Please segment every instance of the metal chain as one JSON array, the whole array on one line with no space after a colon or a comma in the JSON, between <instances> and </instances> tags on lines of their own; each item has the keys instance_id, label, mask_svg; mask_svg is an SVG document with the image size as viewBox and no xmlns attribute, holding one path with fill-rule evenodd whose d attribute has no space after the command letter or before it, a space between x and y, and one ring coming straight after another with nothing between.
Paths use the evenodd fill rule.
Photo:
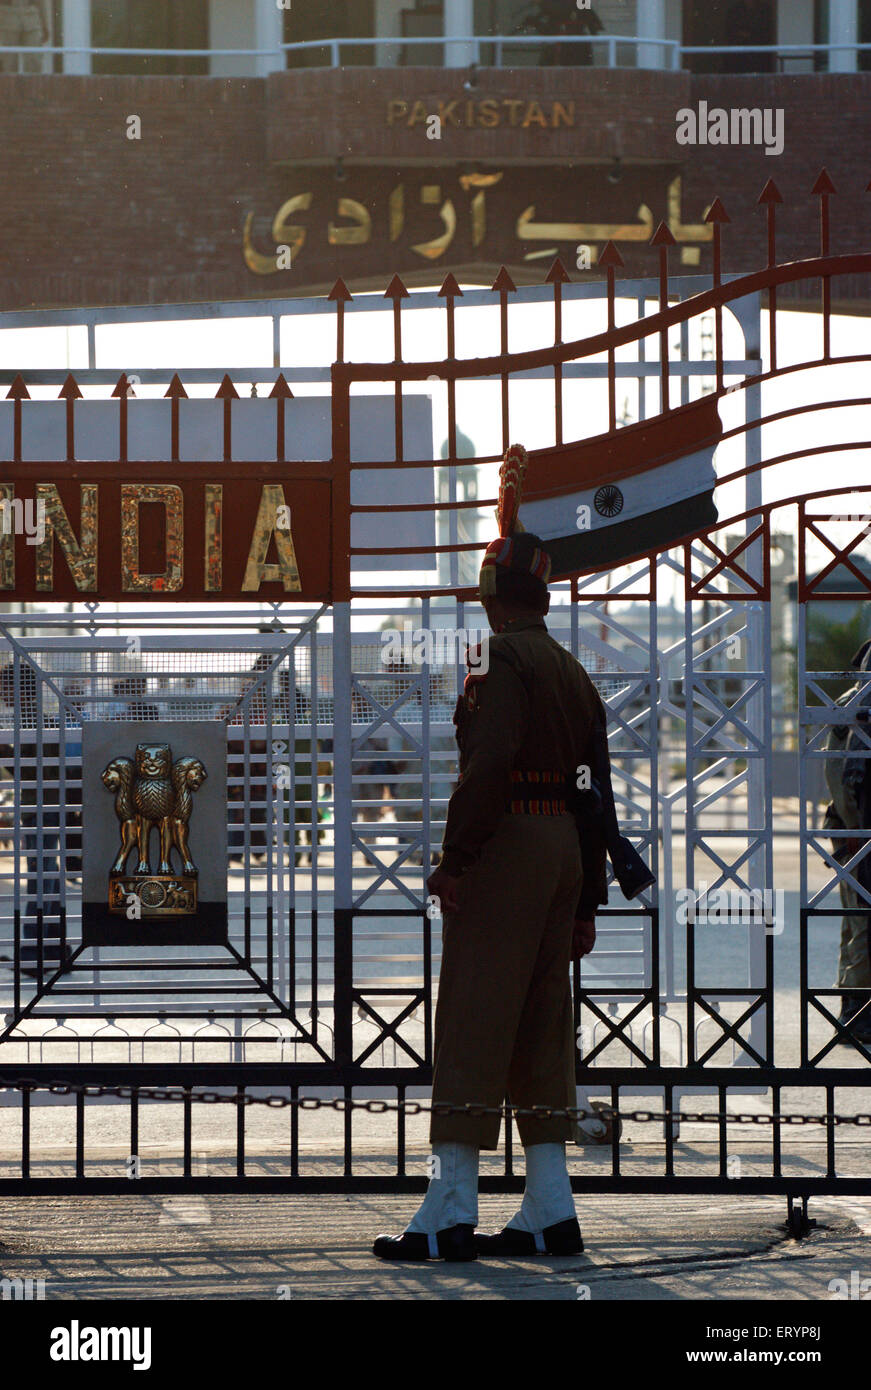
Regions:
<instances>
[{"instance_id":1,"label":"metal chain","mask_svg":"<svg viewBox=\"0 0 871 1390\"><path fill-rule=\"evenodd\" d=\"M51 1083L22 1078L14 1081L0 1083L0 1091L19 1091L26 1094L44 1090L52 1094L207 1104L264 1105L270 1108L296 1107L301 1110L329 1109L341 1112L358 1110L373 1114L404 1112L408 1115L430 1114L440 1116L460 1114L475 1118L489 1116L572 1120L596 1119L643 1123L671 1122L714 1124L724 1123L764 1126L781 1125L871 1126L871 1113L847 1116L830 1113L817 1115L768 1113L699 1112L678 1110L642 1110L624 1111L603 1105L596 1110L571 1107L536 1106L524 1108L506 1106L488 1106L471 1102L460 1104L441 1102L358 1100L348 1097L329 1099L280 1095L255 1096L238 1089L231 1094L182 1086L162 1087L65 1082Z\"/></svg>"}]
</instances>

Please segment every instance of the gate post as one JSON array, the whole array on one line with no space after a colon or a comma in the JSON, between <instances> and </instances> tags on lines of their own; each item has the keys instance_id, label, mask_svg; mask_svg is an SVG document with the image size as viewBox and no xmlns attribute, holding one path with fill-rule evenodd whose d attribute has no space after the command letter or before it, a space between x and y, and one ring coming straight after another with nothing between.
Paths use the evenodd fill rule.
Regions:
<instances>
[{"instance_id":1,"label":"gate post","mask_svg":"<svg viewBox=\"0 0 871 1390\"><path fill-rule=\"evenodd\" d=\"M749 883L762 883L765 891L773 890L773 854L771 792L773 727L770 674L771 660L770 591L765 594L764 605L756 601L746 603L748 638L746 670L769 673L763 688L747 702L747 721L765 751L762 757L748 757L748 826L757 844L748 859ZM764 1056L768 1065L773 1065L773 937L766 924L764 934L750 929L748 951L748 986L766 993L764 1017L758 1010L750 1021L749 1039L753 1047ZM744 531L749 535L759 523L763 501L761 433L751 429L745 436L745 466L754 468L745 477L745 506L748 513ZM739 321L743 333L746 357L761 361L761 298L754 294ZM753 579L764 586L767 569L764 549L771 541L760 537L746 551L746 566ZM762 388L757 384L746 388L744 405L745 419L762 419Z\"/></svg>"},{"instance_id":2,"label":"gate post","mask_svg":"<svg viewBox=\"0 0 871 1390\"><path fill-rule=\"evenodd\" d=\"M353 1056L353 930L352 741L351 538L350 381L338 362L331 368L332 400L332 534L331 589L333 620L333 783L334 815L334 1044L336 1065L350 1066Z\"/></svg>"},{"instance_id":3,"label":"gate post","mask_svg":"<svg viewBox=\"0 0 871 1390\"><path fill-rule=\"evenodd\" d=\"M350 601L340 601L333 606L333 787L334 811L334 1010L335 1060L338 1065L350 1065L352 1060L353 948L352 817L351 638Z\"/></svg>"}]
</instances>

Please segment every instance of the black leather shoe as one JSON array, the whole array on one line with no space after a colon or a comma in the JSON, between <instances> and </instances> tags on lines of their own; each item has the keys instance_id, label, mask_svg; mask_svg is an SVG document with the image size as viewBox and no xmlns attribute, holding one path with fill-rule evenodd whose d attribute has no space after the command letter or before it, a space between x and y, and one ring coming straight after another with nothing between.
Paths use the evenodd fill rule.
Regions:
<instances>
[{"instance_id":1,"label":"black leather shoe","mask_svg":"<svg viewBox=\"0 0 871 1390\"><path fill-rule=\"evenodd\" d=\"M838 1022L842 1024L847 1024L863 1005L865 1001L863 997L855 994L846 994L841 997L841 1004Z\"/></svg>"},{"instance_id":2,"label":"black leather shoe","mask_svg":"<svg viewBox=\"0 0 871 1390\"><path fill-rule=\"evenodd\" d=\"M836 1040L839 1045L850 1045L851 1038L863 1045L871 1043L871 1008L865 1007L868 996L858 995L844 995L842 999L842 1004L838 1021L846 1030L846 1035L840 1032Z\"/></svg>"},{"instance_id":3,"label":"black leather shoe","mask_svg":"<svg viewBox=\"0 0 871 1390\"><path fill-rule=\"evenodd\" d=\"M479 1255L508 1256L533 1256L538 1254L561 1255L575 1255L585 1251L578 1220L570 1218L545 1228L542 1233L544 1249L540 1249L534 1234L509 1227L493 1235L475 1233L475 1243Z\"/></svg>"},{"instance_id":4,"label":"black leather shoe","mask_svg":"<svg viewBox=\"0 0 871 1390\"><path fill-rule=\"evenodd\" d=\"M477 1258L476 1238L472 1224L458 1224L438 1232L436 1236L438 1256L430 1255L429 1238L424 1232L406 1232L398 1238L379 1234L373 1245L373 1254L386 1260L422 1262L438 1257L448 1262L470 1262Z\"/></svg>"},{"instance_id":5,"label":"black leather shoe","mask_svg":"<svg viewBox=\"0 0 871 1390\"><path fill-rule=\"evenodd\" d=\"M49 938L44 942L43 959L43 973L45 977L51 975L62 968L66 969L72 961L72 949L68 943L62 957L59 950L59 942L57 938ZM37 948L29 945L22 945L20 953L20 972L23 977L30 978L36 978L38 974L37 961L38 963Z\"/></svg>"},{"instance_id":6,"label":"black leather shoe","mask_svg":"<svg viewBox=\"0 0 871 1390\"><path fill-rule=\"evenodd\" d=\"M848 1024L848 1031L855 1040L864 1045L871 1043L871 1009L866 1009L860 1016Z\"/></svg>"}]
</instances>

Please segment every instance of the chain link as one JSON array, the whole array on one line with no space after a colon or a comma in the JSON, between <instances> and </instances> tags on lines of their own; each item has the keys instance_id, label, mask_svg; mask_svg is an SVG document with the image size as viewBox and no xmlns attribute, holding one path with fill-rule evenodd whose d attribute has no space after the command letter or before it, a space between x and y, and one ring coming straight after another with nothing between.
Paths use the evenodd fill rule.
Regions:
<instances>
[{"instance_id":1,"label":"chain link","mask_svg":"<svg viewBox=\"0 0 871 1390\"><path fill-rule=\"evenodd\" d=\"M253 1095L238 1086L230 1093L179 1086L164 1087L65 1082L47 1082L21 1078L0 1083L0 1091L17 1091L28 1095L43 1090L55 1095L80 1095L85 1098L110 1098L206 1104L227 1104L245 1107L259 1105L280 1109L291 1107L303 1110L363 1111L372 1114L403 1112L407 1115L431 1114L435 1116L464 1115L475 1118L492 1116L580 1121L590 1119L643 1123L675 1122L699 1124L780 1125L871 1126L871 1114L841 1115L835 1113L809 1114L702 1112L675 1110L642 1110L626 1111L603 1105L595 1110L571 1107L535 1106L531 1107L489 1106L473 1102L458 1104L443 1102L356 1100L350 1097L293 1097L281 1094Z\"/></svg>"}]
</instances>

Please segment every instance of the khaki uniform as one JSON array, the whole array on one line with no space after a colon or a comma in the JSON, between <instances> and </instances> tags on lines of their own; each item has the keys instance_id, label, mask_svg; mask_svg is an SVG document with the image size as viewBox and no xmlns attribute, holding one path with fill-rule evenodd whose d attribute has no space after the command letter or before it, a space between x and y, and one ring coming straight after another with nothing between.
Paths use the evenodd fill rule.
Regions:
<instances>
[{"instance_id":1,"label":"khaki uniform","mask_svg":"<svg viewBox=\"0 0 871 1390\"><path fill-rule=\"evenodd\" d=\"M844 914L842 921L837 981L837 988L871 989L871 957L869 953L869 934L871 919L856 910L869 907L853 887L841 881L838 887ZM862 815L856 790L844 777L847 746L851 728L847 726L833 726L827 741L827 751L839 755L826 760L825 775L834 813L830 809L824 828L853 829L862 826ZM837 839L834 856L841 864L851 857L845 838ZM857 689L855 685L837 700L836 704L845 705L854 697ZM853 872L862 881L862 867Z\"/></svg>"},{"instance_id":2,"label":"khaki uniform","mask_svg":"<svg viewBox=\"0 0 871 1390\"><path fill-rule=\"evenodd\" d=\"M44 40L44 17L40 7L28 0L3 0L0 4L0 46L20 47L41 45ZM0 57L0 72L13 73L18 72L33 73L41 71L42 59L37 57L31 58L25 55L5 54Z\"/></svg>"},{"instance_id":3,"label":"khaki uniform","mask_svg":"<svg viewBox=\"0 0 871 1390\"><path fill-rule=\"evenodd\" d=\"M461 778L448 807L441 866L449 875L462 875L458 890L459 911L445 914L435 1036L433 1103L502 1105L507 1095L514 1107L571 1106L575 1104L575 1049L569 973L572 930L576 915L590 916L604 899L604 854L582 855L575 819L557 795L547 799L548 783L542 782L542 800L517 802L518 774L524 775L524 792L543 773L574 782L577 768L585 763L593 718L605 716L599 697L584 668L549 635L543 620L515 620L489 641L489 669L485 675L469 677L456 713ZM498 1145L500 1117L432 1116L431 1140L453 1140L490 1149ZM519 1119L518 1126L523 1145L566 1141L572 1134L569 1120Z\"/></svg>"}]
</instances>

